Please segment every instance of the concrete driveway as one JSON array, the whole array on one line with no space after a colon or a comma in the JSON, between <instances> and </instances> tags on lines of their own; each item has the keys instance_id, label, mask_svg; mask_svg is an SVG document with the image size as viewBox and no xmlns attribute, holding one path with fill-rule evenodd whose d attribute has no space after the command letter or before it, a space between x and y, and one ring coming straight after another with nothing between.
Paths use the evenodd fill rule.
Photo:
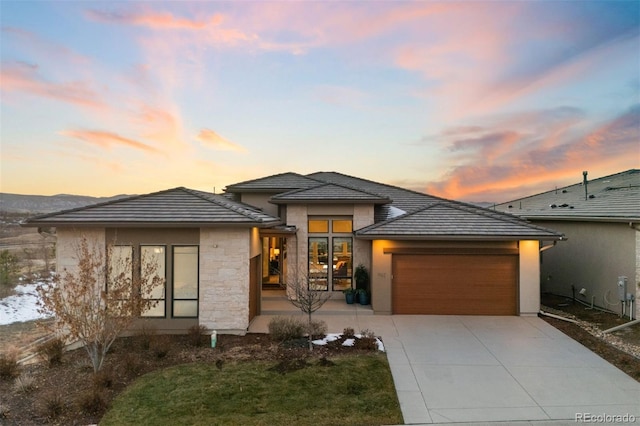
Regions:
<instances>
[{"instance_id":1,"label":"concrete driveway","mask_svg":"<svg viewBox=\"0 0 640 426\"><path fill-rule=\"evenodd\" d=\"M578 343L569 338L539 318L533 317L423 316L392 316L388 319L394 326L382 332L404 419L406 424L464 422L487 422L529 420L576 420L576 415L602 416L631 415L640 423L640 384Z\"/></svg>"},{"instance_id":2,"label":"concrete driveway","mask_svg":"<svg viewBox=\"0 0 640 426\"><path fill-rule=\"evenodd\" d=\"M356 331L368 329L383 337L405 424L419 424L465 422L565 421L560 424L573 424L577 415L590 416L632 415L640 424L640 384L578 343L537 317L430 316L408 315L373 315L372 311L338 301L325 305L313 318L325 320L330 332L340 332L346 327L353 327ZM248 329L252 332L267 332L268 321L275 315L294 314L284 306L257 317Z\"/></svg>"}]
</instances>

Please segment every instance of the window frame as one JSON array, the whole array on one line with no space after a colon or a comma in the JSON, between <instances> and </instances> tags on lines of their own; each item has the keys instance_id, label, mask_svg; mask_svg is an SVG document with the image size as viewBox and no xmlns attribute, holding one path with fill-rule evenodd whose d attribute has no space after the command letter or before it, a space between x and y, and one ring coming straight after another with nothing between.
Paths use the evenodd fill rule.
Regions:
<instances>
[{"instance_id":1,"label":"window frame","mask_svg":"<svg viewBox=\"0 0 640 426\"><path fill-rule=\"evenodd\" d=\"M192 244L171 245L171 254L172 258L171 265L171 318L182 319L199 318L199 295L200 273L199 275L200 264L199 260L200 246ZM181 248L183 247L194 247L196 250L195 254L196 256L196 294L195 298L176 298L175 293L175 277L176 273L175 250L177 248ZM175 301L195 301L196 305L195 316L186 316L182 315L178 316L175 315Z\"/></svg>"},{"instance_id":2,"label":"window frame","mask_svg":"<svg viewBox=\"0 0 640 426\"><path fill-rule=\"evenodd\" d=\"M351 274L338 277L338 280L343 281L348 280L352 289L353 287L353 231L349 232L334 232L334 221L347 221L351 222L351 230L353 230L353 216L309 216L307 219L308 232L307 245L307 269L309 280L308 284L310 289L312 284L311 259L311 248L313 239L325 239L327 246L327 272L324 278L326 281L326 288L317 291L329 291L334 292L343 291L345 288L336 289L335 286L336 277L334 273L334 239L339 238L348 239L351 247L350 259L351 269ZM313 232L309 231L312 221L327 221L327 232Z\"/></svg>"},{"instance_id":3,"label":"window frame","mask_svg":"<svg viewBox=\"0 0 640 426\"><path fill-rule=\"evenodd\" d=\"M139 247L140 257L139 274L142 275L143 249L145 247L160 247L164 250L163 257L163 275L160 277L165 279L164 280L162 291L162 299L154 298L149 298L149 300L159 301L164 303L164 306L162 315L146 315L145 312L141 312L139 316L141 318L157 319L162 318L167 318L167 284L168 286L167 277L167 256L168 254L167 245L163 244L140 244Z\"/></svg>"}]
</instances>

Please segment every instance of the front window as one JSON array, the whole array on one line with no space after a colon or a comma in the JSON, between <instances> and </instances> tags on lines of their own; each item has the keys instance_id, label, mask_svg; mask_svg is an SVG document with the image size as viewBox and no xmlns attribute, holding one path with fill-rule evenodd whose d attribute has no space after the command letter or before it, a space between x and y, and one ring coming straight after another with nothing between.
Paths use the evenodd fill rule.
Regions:
<instances>
[{"instance_id":1,"label":"front window","mask_svg":"<svg viewBox=\"0 0 640 426\"><path fill-rule=\"evenodd\" d=\"M108 263L107 286L107 291L117 294L119 299L129 299L130 295L133 278L133 247L128 245L119 245L108 247Z\"/></svg>"},{"instance_id":2,"label":"front window","mask_svg":"<svg viewBox=\"0 0 640 426\"><path fill-rule=\"evenodd\" d=\"M173 317L198 317L198 246L173 246Z\"/></svg>"},{"instance_id":3,"label":"front window","mask_svg":"<svg viewBox=\"0 0 640 426\"><path fill-rule=\"evenodd\" d=\"M352 286L353 263L352 252L353 241L352 236L352 218L314 218L309 220L308 227L310 236L308 252L309 256L309 287L315 290L334 291L341 291Z\"/></svg>"},{"instance_id":4,"label":"front window","mask_svg":"<svg viewBox=\"0 0 640 426\"><path fill-rule=\"evenodd\" d=\"M155 270L157 276L163 278L161 284L154 287L151 292L147 297L155 302L155 305L142 313L142 316L149 317L165 317L166 306L165 297L165 290L166 264L166 251L164 246L140 246L141 258L141 273L149 268ZM146 279L151 283L154 277L149 275Z\"/></svg>"}]
</instances>

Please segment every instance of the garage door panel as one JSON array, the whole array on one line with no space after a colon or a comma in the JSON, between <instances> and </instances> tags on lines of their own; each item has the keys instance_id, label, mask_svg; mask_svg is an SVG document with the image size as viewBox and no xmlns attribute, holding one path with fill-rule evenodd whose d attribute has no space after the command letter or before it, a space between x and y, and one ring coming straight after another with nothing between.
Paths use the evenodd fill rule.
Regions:
<instances>
[{"instance_id":1,"label":"garage door panel","mask_svg":"<svg viewBox=\"0 0 640 426\"><path fill-rule=\"evenodd\" d=\"M393 255L393 312L401 314L444 314L467 315L515 315L517 308L517 256L493 255L403 255Z\"/></svg>"}]
</instances>

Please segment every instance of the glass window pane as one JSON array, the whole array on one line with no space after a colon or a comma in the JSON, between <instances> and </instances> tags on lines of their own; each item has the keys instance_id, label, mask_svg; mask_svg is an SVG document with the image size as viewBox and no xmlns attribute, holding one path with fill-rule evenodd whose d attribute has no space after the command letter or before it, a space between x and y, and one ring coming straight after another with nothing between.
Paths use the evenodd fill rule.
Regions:
<instances>
[{"instance_id":1,"label":"glass window pane","mask_svg":"<svg viewBox=\"0 0 640 426\"><path fill-rule=\"evenodd\" d=\"M141 270L144 275L146 271L154 271L156 276L164 279L166 275L166 265L165 246L141 246ZM153 288L152 288L151 293L145 296L152 299L165 299L165 285L164 280ZM154 276L149 274L146 278L149 283L153 280Z\"/></svg>"},{"instance_id":2,"label":"glass window pane","mask_svg":"<svg viewBox=\"0 0 640 426\"><path fill-rule=\"evenodd\" d=\"M350 220L333 220L332 223L332 232L337 233L351 233L352 231L352 221Z\"/></svg>"},{"instance_id":3,"label":"glass window pane","mask_svg":"<svg viewBox=\"0 0 640 426\"><path fill-rule=\"evenodd\" d=\"M352 238L342 237L335 237L333 240L333 263L332 261L333 273L332 278L334 291L343 290L351 286L352 268Z\"/></svg>"},{"instance_id":4,"label":"glass window pane","mask_svg":"<svg viewBox=\"0 0 640 426\"><path fill-rule=\"evenodd\" d=\"M142 313L141 317L142 316L147 317L165 317L165 302L163 301L159 301L155 306Z\"/></svg>"},{"instance_id":5,"label":"glass window pane","mask_svg":"<svg viewBox=\"0 0 640 426\"><path fill-rule=\"evenodd\" d=\"M328 238L324 237L309 238L309 282L312 289L319 290L328 290Z\"/></svg>"},{"instance_id":6,"label":"glass window pane","mask_svg":"<svg viewBox=\"0 0 640 426\"><path fill-rule=\"evenodd\" d=\"M108 279L107 290L115 291L116 287L123 290L120 286L125 286L130 288L132 281L133 267L132 258L133 250L132 246L111 246L108 251L109 258ZM127 298L130 296L123 293L123 297Z\"/></svg>"},{"instance_id":7,"label":"glass window pane","mask_svg":"<svg viewBox=\"0 0 640 426\"><path fill-rule=\"evenodd\" d=\"M189 246L187 247L173 247L173 299L197 299L198 295L198 246Z\"/></svg>"},{"instance_id":8,"label":"glass window pane","mask_svg":"<svg viewBox=\"0 0 640 426\"><path fill-rule=\"evenodd\" d=\"M198 302L194 300L194 301L175 300L173 303L173 317L198 317Z\"/></svg>"},{"instance_id":9,"label":"glass window pane","mask_svg":"<svg viewBox=\"0 0 640 426\"><path fill-rule=\"evenodd\" d=\"M308 225L309 230L307 231L310 233L328 233L329 229L328 220L309 220Z\"/></svg>"}]
</instances>

